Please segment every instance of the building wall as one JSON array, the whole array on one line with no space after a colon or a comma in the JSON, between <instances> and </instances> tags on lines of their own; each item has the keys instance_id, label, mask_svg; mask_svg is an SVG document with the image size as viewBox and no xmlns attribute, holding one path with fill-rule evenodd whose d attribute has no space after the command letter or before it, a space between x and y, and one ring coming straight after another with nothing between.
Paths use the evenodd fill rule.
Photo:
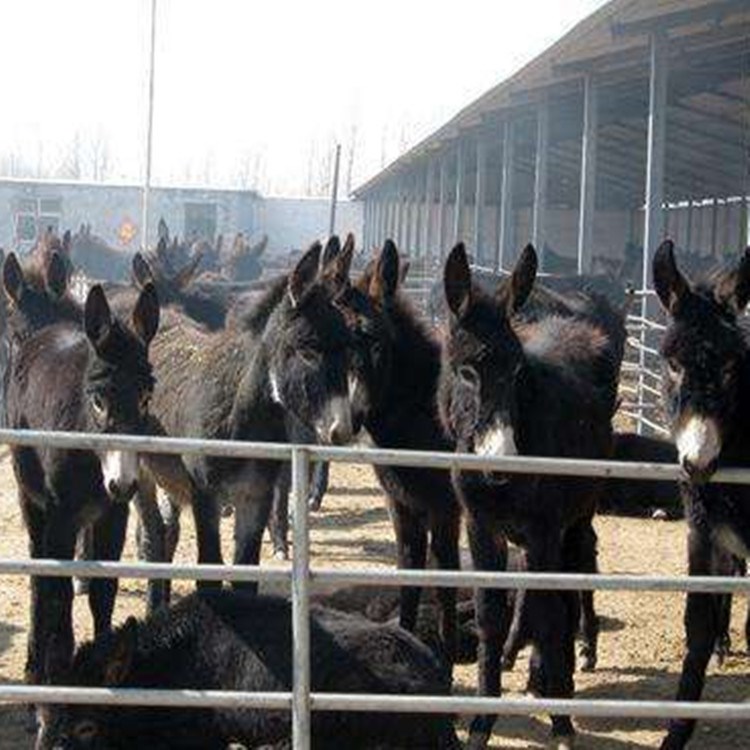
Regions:
<instances>
[{"instance_id":1,"label":"building wall","mask_svg":"<svg viewBox=\"0 0 750 750\"><path fill-rule=\"evenodd\" d=\"M148 245L154 245L159 219L164 217L173 235L185 236L186 203L216 204L217 233L222 233L228 239L240 231L253 238L265 232L269 237L269 253L283 253L306 247L314 240L324 238L328 232L330 205L328 199L259 198L254 192L180 188L153 188L150 195ZM131 252L141 249L141 189L136 186L100 185L38 181L0 180L0 248L27 250L32 242L18 243L15 230L17 214L21 205L30 201L58 201L60 206L59 229L77 231L81 224L91 224L92 232L114 247ZM363 218L362 204L343 200L337 207L336 231L341 235L351 231L361 242Z\"/></svg>"},{"instance_id":2,"label":"building wall","mask_svg":"<svg viewBox=\"0 0 750 750\"><path fill-rule=\"evenodd\" d=\"M18 246L15 228L16 217L20 206L39 200L57 200L60 206L59 229L77 231L81 224L89 223L93 233L101 237L111 246L134 252L142 246L141 223L141 190L138 186L116 185L100 185L35 181L0 181L0 246L12 249ZM181 188L153 188L150 195L148 244L154 244L159 218L164 218L173 234L183 236L185 232L185 203L207 203L216 205L217 232L230 236L240 231L252 235L257 233L257 194L247 191L209 190ZM29 244L24 243L21 250Z\"/></svg>"},{"instance_id":3,"label":"building wall","mask_svg":"<svg viewBox=\"0 0 750 750\"><path fill-rule=\"evenodd\" d=\"M304 249L313 241L327 236L329 227L330 202L326 199L268 197L259 204L258 221L259 231L268 234L269 238L268 252L272 254ZM363 222L363 203L345 200L337 204L335 232L341 235L352 232L361 244Z\"/></svg>"}]
</instances>

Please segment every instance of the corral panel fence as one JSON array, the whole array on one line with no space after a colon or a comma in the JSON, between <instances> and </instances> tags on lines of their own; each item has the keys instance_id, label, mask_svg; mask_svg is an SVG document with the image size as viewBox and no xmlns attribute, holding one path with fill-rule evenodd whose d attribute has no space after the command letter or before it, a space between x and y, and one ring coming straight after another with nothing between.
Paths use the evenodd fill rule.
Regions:
<instances>
[{"instance_id":1,"label":"corral panel fence","mask_svg":"<svg viewBox=\"0 0 750 750\"><path fill-rule=\"evenodd\" d=\"M493 458L464 454L206 440L12 430L0 430L0 443L69 449L121 450L145 453L195 454L237 458L260 458L292 462L294 559L290 570L257 566L156 564L47 560L0 560L0 575L28 575L248 581L287 581L291 585L293 645L293 683L291 692L264 693L192 690L152 690L133 688L77 688L65 686L38 686L0 685L0 701L19 703L48 703L275 709L291 709L294 749L310 749L311 711L394 711L436 713L519 715L550 713L584 717L681 718L724 720L750 720L750 703L559 699L529 699L317 693L310 690L310 587L316 583L327 584L460 586L557 590L612 590L720 593L750 593L750 579L731 577L695 577L423 570L337 569L311 566L307 498L308 469L311 461L426 467L441 470L493 471L569 476L658 480L678 480L679 468L672 465L526 457ZM750 469L722 469L712 481L727 483L750 483Z\"/></svg>"}]
</instances>

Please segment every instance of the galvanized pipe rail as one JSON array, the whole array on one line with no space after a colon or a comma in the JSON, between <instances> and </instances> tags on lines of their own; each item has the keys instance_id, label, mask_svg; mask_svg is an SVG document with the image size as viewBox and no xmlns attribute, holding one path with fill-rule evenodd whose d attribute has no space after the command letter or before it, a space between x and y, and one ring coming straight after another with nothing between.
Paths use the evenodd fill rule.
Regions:
<instances>
[{"instance_id":1,"label":"galvanized pipe rail","mask_svg":"<svg viewBox=\"0 0 750 750\"><path fill-rule=\"evenodd\" d=\"M386 465L417 466L447 470L494 471L568 476L611 477L660 480L679 480L680 468L673 465L527 457L492 458L466 454L199 440L195 439L14 430L0 429L0 443L63 449L120 450L143 453L206 454L234 458L260 458L292 462L294 505L294 556L291 570L253 566L191 565L35 560L0 560L0 575L22 575L156 578L255 581L263 579L290 582L292 591L293 684L291 693L230 693L221 691L110 689L0 685L0 701L48 703L100 703L126 705L209 706L291 709L293 750L310 750L312 710L392 711L458 713L532 714L541 712L579 716L646 716L750 720L750 704L722 704L618 701L498 699L461 697L344 695L311 693L310 675L310 586L317 583L460 586L574 590L612 589L650 591L750 592L750 580L734 578L691 578L687 577L533 573L491 573L479 571L343 570L310 567L307 495L309 461L327 461ZM713 481L750 484L750 469L721 469Z\"/></svg>"}]
</instances>

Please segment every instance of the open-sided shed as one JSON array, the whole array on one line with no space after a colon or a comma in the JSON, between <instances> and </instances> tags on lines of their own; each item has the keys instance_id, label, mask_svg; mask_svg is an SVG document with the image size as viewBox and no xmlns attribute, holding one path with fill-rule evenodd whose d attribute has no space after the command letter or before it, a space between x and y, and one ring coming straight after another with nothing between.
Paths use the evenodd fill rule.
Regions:
<instances>
[{"instance_id":1,"label":"open-sided shed","mask_svg":"<svg viewBox=\"0 0 750 750\"><path fill-rule=\"evenodd\" d=\"M438 259L457 238L465 240L478 261L499 270L508 267L523 244L531 239L543 255L543 269L586 272L625 257L625 249L642 248L648 258L667 231L681 248L706 256L735 252L747 244L750 173L750 2L746 0L611 0L516 74L494 87L354 192L365 204L365 241L368 246L393 236L409 253ZM637 282L648 286L648 262L639 266Z\"/></svg>"}]
</instances>

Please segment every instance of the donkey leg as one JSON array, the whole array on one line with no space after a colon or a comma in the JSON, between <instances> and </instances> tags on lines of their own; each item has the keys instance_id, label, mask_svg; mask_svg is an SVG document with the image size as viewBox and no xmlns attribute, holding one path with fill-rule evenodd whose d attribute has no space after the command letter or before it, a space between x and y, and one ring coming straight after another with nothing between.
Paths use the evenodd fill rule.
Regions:
<instances>
[{"instance_id":1,"label":"donkey leg","mask_svg":"<svg viewBox=\"0 0 750 750\"><path fill-rule=\"evenodd\" d=\"M288 538L289 530L289 495L291 487L291 464L286 461L280 471L273 490L273 503L268 525L273 548L274 558L281 560L289 560Z\"/></svg>"},{"instance_id":2,"label":"donkey leg","mask_svg":"<svg viewBox=\"0 0 750 750\"><path fill-rule=\"evenodd\" d=\"M517 590L512 595L512 608L513 614L507 639L505 641L503 648L502 666L504 670L513 670L519 652L526 644L528 640L528 629L525 614L526 610L525 603L526 592L523 590Z\"/></svg>"},{"instance_id":3,"label":"donkey leg","mask_svg":"<svg viewBox=\"0 0 750 750\"><path fill-rule=\"evenodd\" d=\"M328 489L329 480L330 466L328 462L318 462L314 464L313 473L309 496L309 506L312 511L316 512L321 509L323 498Z\"/></svg>"},{"instance_id":4,"label":"donkey leg","mask_svg":"<svg viewBox=\"0 0 750 750\"><path fill-rule=\"evenodd\" d=\"M715 596L717 616L717 635L713 651L718 666L722 666L725 658L730 653L731 647L730 624L733 599L732 594L719 594ZM736 557L714 545L712 552L712 568L715 574L731 576L737 575Z\"/></svg>"},{"instance_id":5,"label":"donkey leg","mask_svg":"<svg viewBox=\"0 0 750 750\"><path fill-rule=\"evenodd\" d=\"M38 628L36 636L41 646L43 679L47 682L54 682L68 669L72 659L74 646L74 637L72 617L73 593L72 579L67 577L53 578L39 577L38 582L38 606L35 627ZM44 525L42 555L50 559L73 560L78 529L75 528L70 504L61 499L57 508L46 516Z\"/></svg>"},{"instance_id":6,"label":"donkey leg","mask_svg":"<svg viewBox=\"0 0 750 750\"><path fill-rule=\"evenodd\" d=\"M683 660L682 671L677 694L677 701L696 701L700 699L705 680L705 674L717 636L719 624L717 598L710 594L688 594L684 619L687 639L687 652ZM688 545L689 575L712 575L712 544L707 529L697 529L690 525L688 533ZM674 750L685 747L695 728L695 720L674 719L669 722L668 732L661 745L662 750Z\"/></svg>"},{"instance_id":7,"label":"donkey leg","mask_svg":"<svg viewBox=\"0 0 750 750\"><path fill-rule=\"evenodd\" d=\"M598 574L597 553L597 537L589 517L567 529L563 543L563 569L568 572L591 573ZM594 607L594 592L589 590L579 592L578 596L580 600L575 609L580 610L580 630L583 641L580 653L583 660L581 668L584 672L595 670L598 654L599 620ZM575 629L579 630L579 623L575 622Z\"/></svg>"},{"instance_id":8,"label":"donkey leg","mask_svg":"<svg viewBox=\"0 0 750 750\"><path fill-rule=\"evenodd\" d=\"M459 544L460 516L457 511L448 517L431 518L431 552L439 568L443 570L460 570ZM455 588L438 587L436 593L439 605L439 631L447 667L451 671L456 659L457 641L456 598L457 592Z\"/></svg>"},{"instance_id":9,"label":"donkey leg","mask_svg":"<svg viewBox=\"0 0 750 750\"><path fill-rule=\"evenodd\" d=\"M257 496L247 497L235 502L235 525L234 536L235 542L234 565L259 565L263 534L266 527L273 503L273 492L271 488L264 496ZM253 594L257 593L258 582L235 582L231 585L236 590Z\"/></svg>"},{"instance_id":10,"label":"donkey leg","mask_svg":"<svg viewBox=\"0 0 750 750\"><path fill-rule=\"evenodd\" d=\"M575 663L575 636L578 612L576 595L551 591L527 591L526 602L529 620L539 652L545 697L558 698L571 698L574 692L573 675ZM537 533L528 534L531 541L528 551L528 568L530 572L560 570L562 561L560 545L556 533ZM572 722L569 716L552 715L552 733L559 747L571 746L574 733Z\"/></svg>"},{"instance_id":11,"label":"donkey leg","mask_svg":"<svg viewBox=\"0 0 750 750\"><path fill-rule=\"evenodd\" d=\"M203 489L195 486L191 500L191 509L193 514L197 540L199 564L222 564L219 511L215 498ZM204 590L221 588L221 581L197 581L197 589Z\"/></svg>"},{"instance_id":12,"label":"donkey leg","mask_svg":"<svg viewBox=\"0 0 750 750\"><path fill-rule=\"evenodd\" d=\"M136 534L139 559L151 562L167 562L165 544L165 525L157 503L157 496L156 485L150 477L145 476L145 472L141 472L138 492L133 500L138 516L137 530ZM162 580L150 579L147 584L147 613L151 614L161 606L168 604L168 581Z\"/></svg>"},{"instance_id":13,"label":"donkey leg","mask_svg":"<svg viewBox=\"0 0 750 750\"><path fill-rule=\"evenodd\" d=\"M91 526L87 526L80 531L77 538L76 553L76 559L83 560L91 560L95 559L93 555L93 534ZM80 578L76 577L73 581L74 589L74 595L79 596L88 595L90 587L90 578Z\"/></svg>"},{"instance_id":14,"label":"donkey leg","mask_svg":"<svg viewBox=\"0 0 750 750\"><path fill-rule=\"evenodd\" d=\"M94 559L105 561L115 561L121 558L125 540L129 510L128 503L114 503L108 510L93 526ZM91 580L89 595L89 603L93 618L95 637L110 630L116 595L119 584L119 578L97 578Z\"/></svg>"},{"instance_id":15,"label":"donkey leg","mask_svg":"<svg viewBox=\"0 0 750 750\"><path fill-rule=\"evenodd\" d=\"M478 643L478 696L499 696L501 691L501 668L502 646L506 640L511 618L507 605L507 594L506 590L481 588L475 591ZM478 571L504 571L507 567L507 541L503 538L493 538L482 521L469 516L467 523L468 536L474 569ZM495 715L475 716L471 724L468 748L475 750L486 747L495 721Z\"/></svg>"},{"instance_id":16,"label":"donkey leg","mask_svg":"<svg viewBox=\"0 0 750 750\"><path fill-rule=\"evenodd\" d=\"M41 684L44 666L43 657L44 636L42 618L44 614L41 598L41 579L37 576L32 576L30 582L29 634L27 641L27 655L25 669L25 681L29 684ZM44 541L44 514L23 491L19 489L19 500L24 520L29 536L29 555L32 559L44 557L43 545Z\"/></svg>"},{"instance_id":17,"label":"donkey leg","mask_svg":"<svg viewBox=\"0 0 750 750\"><path fill-rule=\"evenodd\" d=\"M427 560L427 531L423 521L408 508L388 497L397 543L397 563L399 568L412 569L425 569ZM410 632L415 632L421 590L421 587L401 587L400 592L400 604L399 625Z\"/></svg>"}]
</instances>

